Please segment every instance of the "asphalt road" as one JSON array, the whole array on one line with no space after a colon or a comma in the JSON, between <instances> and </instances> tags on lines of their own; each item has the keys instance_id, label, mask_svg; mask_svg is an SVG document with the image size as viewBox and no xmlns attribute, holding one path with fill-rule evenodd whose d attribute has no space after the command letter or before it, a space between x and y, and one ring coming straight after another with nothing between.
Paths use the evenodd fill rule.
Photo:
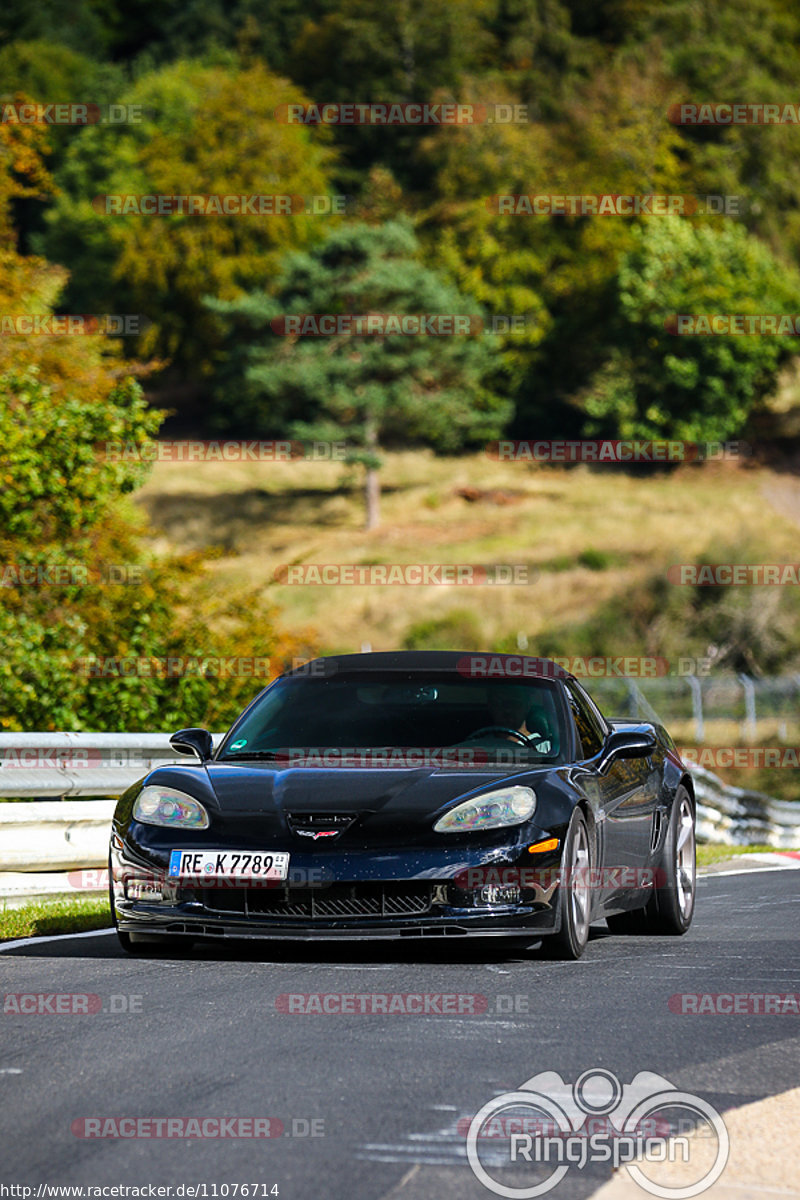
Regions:
<instances>
[{"instance_id":1,"label":"asphalt road","mask_svg":"<svg viewBox=\"0 0 800 1200\"><path fill-rule=\"evenodd\" d=\"M279 948L268 944L192 950L181 957L130 958L107 933L20 947L0 954L0 989L4 995L0 1044L0 1182L7 1184L173 1185L205 1183L208 1200L225 1184L260 1183L259 1200L276 1184L282 1200L332 1197L355 1200L490 1197L465 1160L464 1124L486 1103L541 1071L556 1071L569 1083L591 1068L606 1068L626 1084L638 1071L651 1070L723 1111L796 1087L800 1078L800 1018L796 1015L683 1015L669 1008L669 997L684 993L800 993L798 873L760 872L701 879L695 923L683 939L610 936L600 924L579 963L554 963L501 944L446 943ZM74 1122L125 1118L278 1118L284 1136L266 1138L88 1138L76 1135ZM280 995L320 993L483 996L486 1010L472 1014L304 1014L281 1011ZM85 1013L14 1012L11 997L31 993L99 995L102 1011ZM552 1193L563 1200L587 1196L611 1175L607 1167L572 1170Z\"/></svg>"}]
</instances>

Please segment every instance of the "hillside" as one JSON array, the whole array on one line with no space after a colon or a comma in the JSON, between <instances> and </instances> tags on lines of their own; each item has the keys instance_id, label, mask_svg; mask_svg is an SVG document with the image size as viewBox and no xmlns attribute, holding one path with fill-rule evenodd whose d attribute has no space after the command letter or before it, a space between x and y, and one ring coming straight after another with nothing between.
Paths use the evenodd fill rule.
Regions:
<instances>
[{"instance_id":1,"label":"hillside","mask_svg":"<svg viewBox=\"0 0 800 1200\"><path fill-rule=\"evenodd\" d=\"M735 550L751 549L750 561L789 562L795 559L797 534L791 514L796 505L792 479L765 468L744 463L711 463L660 473L625 473L612 469L494 462L485 455L441 459L425 453L388 454L383 472L382 528L365 534L360 488L343 483L343 467L329 463L158 463L138 498L158 531L152 543L156 550L214 549L209 569L223 577L262 586L290 628L313 626L325 651L358 650L365 641L377 650L401 646L412 627L421 622L470 612L476 625L471 631L468 618L462 639L493 646L521 632L533 643L545 630L587 620L605 604L677 563L730 560ZM287 585L274 580L280 566L296 563L377 564L522 564L528 568L529 584L498 586L418 585ZM627 649L626 630L619 629L617 653Z\"/></svg>"}]
</instances>

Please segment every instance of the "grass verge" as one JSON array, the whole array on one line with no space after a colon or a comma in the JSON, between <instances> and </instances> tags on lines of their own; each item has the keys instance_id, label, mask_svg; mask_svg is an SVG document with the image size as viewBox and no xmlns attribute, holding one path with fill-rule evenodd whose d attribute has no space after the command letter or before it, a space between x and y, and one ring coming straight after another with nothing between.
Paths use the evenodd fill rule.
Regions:
<instances>
[{"instance_id":1,"label":"grass verge","mask_svg":"<svg viewBox=\"0 0 800 1200\"><path fill-rule=\"evenodd\" d=\"M697 845L697 866L705 866L746 854L765 852L772 853L776 852L776 847L762 844L755 844L747 846L733 846L722 844L709 843Z\"/></svg>"},{"instance_id":2,"label":"grass verge","mask_svg":"<svg viewBox=\"0 0 800 1200\"><path fill-rule=\"evenodd\" d=\"M109 927L111 923L110 905L106 896L71 898L55 898L33 902L17 908L0 911L0 942L19 938L66 933L74 933Z\"/></svg>"}]
</instances>

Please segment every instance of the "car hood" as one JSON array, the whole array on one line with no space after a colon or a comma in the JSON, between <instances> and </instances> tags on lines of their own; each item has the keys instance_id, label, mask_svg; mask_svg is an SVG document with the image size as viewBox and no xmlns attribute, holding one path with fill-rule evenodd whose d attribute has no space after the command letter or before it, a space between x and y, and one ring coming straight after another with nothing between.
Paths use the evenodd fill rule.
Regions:
<instances>
[{"instance_id":1,"label":"car hood","mask_svg":"<svg viewBox=\"0 0 800 1200\"><path fill-rule=\"evenodd\" d=\"M488 790L509 781L509 772L494 767L464 768L277 768L268 764L227 765L211 763L207 767L209 781L222 811L233 814L300 811L361 813L365 816L384 814L393 821L427 817L462 796ZM515 772L514 782L525 782L532 774Z\"/></svg>"},{"instance_id":2,"label":"car hood","mask_svg":"<svg viewBox=\"0 0 800 1200\"><path fill-rule=\"evenodd\" d=\"M167 765L156 768L121 798L114 821L123 830L130 822L135 798L143 785L156 784L189 792L206 806L212 819L209 830L193 834L192 845L250 845L253 838L275 849L288 849L297 863L307 854L343 855L380 852L382 869L394 858L398 871L408 871L410 854L417 872L427 851L441 864L442 853L455 864L470 865L542 829L550 830L567 821L575 798L568 767L538 767L521 772L485 765L475 768L298 768L265 763ZM530 824L443 836L432 829L439 815L465 798L509 784L533 787L539 800ZM175 845L175 829L136 824L135 842L144 854L158 854ZM344 824L338 836L323 834L321 842L297 833L299 828L330 829ZM328 825L324 816L353 819ZM298 820L305 814L318 814L318 820Z\"/></svg>"}]
</instances>

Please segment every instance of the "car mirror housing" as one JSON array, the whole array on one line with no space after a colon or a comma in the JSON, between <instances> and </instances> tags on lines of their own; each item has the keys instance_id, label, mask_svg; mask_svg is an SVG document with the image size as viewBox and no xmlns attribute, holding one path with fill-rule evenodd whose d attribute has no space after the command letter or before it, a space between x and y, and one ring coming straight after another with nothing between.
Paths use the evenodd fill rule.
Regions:
<instances>
[{"instance_id":1,"label":"car mirror housing","mask_svg":"<svg viewBox=\"0 0 800 1200\"><path fill-rule=\"evenodd\" d=\"M194 727L177 731L170 738L170 744L172 748L183 754L196 754L200 761L204 762L211 758L213 751L213 745L212 736L209 731L201 728Z\"/></svg>"},{"instance_id":2,"label":"car mirror housing","mask_svg":"<svg viewBox=\"0 0 800 1200\"><path fill-rule=\"evenodd\" d=\"M655 751L657 742L655 732L651 725L642 725L633 727L614 729L610 732L603 747L597 767L598 771L604 771L617 758L636 758L647 757Z\"/></svg>"}]
</instances>

